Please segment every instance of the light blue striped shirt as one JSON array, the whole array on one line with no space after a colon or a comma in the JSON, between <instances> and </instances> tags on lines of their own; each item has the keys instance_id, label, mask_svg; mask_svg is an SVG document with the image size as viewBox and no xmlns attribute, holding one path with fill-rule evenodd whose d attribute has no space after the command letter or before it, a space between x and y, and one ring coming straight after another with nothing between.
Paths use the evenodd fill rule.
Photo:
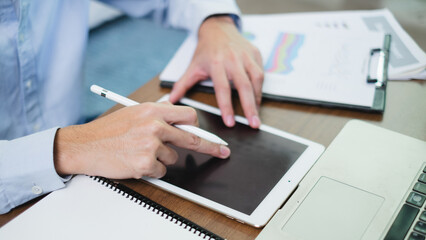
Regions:
<instances>
[{"instance_id":1,"label":"light blue striped shirt","mask_svg":"<svg viewBox=\"0 0 426 240\"><path fill-rule=\"evenodd\" d=\"M57 128L78 123L80 115L80 103L82 87L82 67L88 32L88 20L89 4L88 0L64 0L44 1L22 0L0 0L0 214L7 212L11 209L42 194L61 188L66 180L58 176L54 168L53 159L53 144ZM167 25L186 29L195 32L206 17L213 14L238 14L239 10L233 0L120 0L105 0L105 2L112 5L135 17L145 15L153 11L165 13L163 17Z\"/></svg>"}]
</instances>

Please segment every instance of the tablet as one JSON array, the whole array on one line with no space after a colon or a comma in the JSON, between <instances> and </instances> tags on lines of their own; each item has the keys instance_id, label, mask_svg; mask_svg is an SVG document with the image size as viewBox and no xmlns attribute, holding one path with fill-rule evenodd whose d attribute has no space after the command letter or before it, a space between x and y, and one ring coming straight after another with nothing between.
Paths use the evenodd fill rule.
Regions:
<instances>
[{"instance_id":1,"label":"tablet","mask_svg":"<svg viewBox=\"0 0 426 240\"><path fill-rule=\"evenodd\" d=\"M160 179L156 179L145 177L143 179L165 190L242 222L257 227L263 227L291 194L303 177L319 157L324 150L324 146L266 125L262 125L258 130L249 127L247 119L236 115L236 125L230 129L223 124L219 109L199 102L184 98L177 104L190 106L196 109L198 115L200 128L211 132L217 135L228 143L232 153L228 159L221 159L181 148L170 146L178 152L179 158L176 164L168 167L166 175ZM169 95L166 95L158 101L166 101Z\"/></svg>"}]
</instances>

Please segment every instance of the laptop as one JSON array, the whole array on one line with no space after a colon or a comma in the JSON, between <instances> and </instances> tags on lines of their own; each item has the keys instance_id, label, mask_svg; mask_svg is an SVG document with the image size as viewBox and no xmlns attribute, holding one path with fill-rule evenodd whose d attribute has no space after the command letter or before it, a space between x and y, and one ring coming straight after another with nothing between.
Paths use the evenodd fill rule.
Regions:
<instances>
[{"instance_id":1,"label":"laptop","mask_svg":"<svg viewBox=\"0 0 426 240\"><path fill-rule=\"evenodd\" d=\"M300 240L311 239L344 240L357 239L425 239L426 231L426 212L425 208L426 190L426 142L413 138L357 120L352 120L346 124L343 129L300 183L298 187L282 208L278 210L256 239L260 240L281 239L295 239Z\"/></svg>"}]
</instances>

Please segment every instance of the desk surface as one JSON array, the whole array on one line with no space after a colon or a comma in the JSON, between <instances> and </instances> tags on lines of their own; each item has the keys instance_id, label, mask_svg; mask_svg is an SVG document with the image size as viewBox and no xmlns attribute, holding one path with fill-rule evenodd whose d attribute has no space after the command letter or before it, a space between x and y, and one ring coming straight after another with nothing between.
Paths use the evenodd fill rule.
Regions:
<instances>
[{"instance_id":1,"label":"desk surface","mask_svg":"<svg viewBox=\"0 0 426 240\"><path fill-rule=\"evenodd\" d=\"M360 119L391 130L426 141L426 81L392 81L388 83L386 109L383 114L368 113L348 110L328 108L290 103L278 102L264 100L261 107L260 114L263 123L328 146L349 119ZM426 31L421 26L421 21L426 21L425 15L418 21L407 20L407 15L413 15L419 7L418 4L423 4L420 9L425 9L426 3L418 3L414 1L404 1L405 6L398 5L398 0L384 2L367 0L359 1L338 1L330 0L326 1L270 0L266 1L248 0L238 1L243 13L269 13L284 12L359 9L371 9L389 7L411 36L419 43L422 48L426 50ZM141 181L135 180L125 180L121 182L157 202L217 234L228 239L254 239L261 230L239 223L224 216L170 194ZM169 89L160 88L158 77L154 79L131 94L130 98L140 102L157 100L164 94L169 93ZM19 207L4 215L0 215L0 227L40 200L36 199ZM214 95L200 92L190 92L187 97L212 105L217 106ZM238 100L235 96L233 100L237 115L242 115L242 110ZM116 110L121 106L115 106L108 113Z\"/></svg>"}]
</instances>

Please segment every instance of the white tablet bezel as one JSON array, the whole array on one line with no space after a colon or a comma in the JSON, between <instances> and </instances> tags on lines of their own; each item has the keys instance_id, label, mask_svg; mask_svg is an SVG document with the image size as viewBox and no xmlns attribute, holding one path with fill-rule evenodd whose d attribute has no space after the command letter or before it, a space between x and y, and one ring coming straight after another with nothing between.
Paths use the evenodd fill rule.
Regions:
<instances>
[{"instance_id":1,"label":"white tablet bezel","mask_svg":"<svg viewBox=\"0 0 426 240\"><path fill-rule=\"evenodd\" d=\"M196 203L223 214L230 218L234 218L241 222L251 225L255 227L260 227L264 226L278 209L291 194L301 180L320 156L325 149L322 145L266 125L262 124L259 129L300 143L306 145L306 149L268 194L250 215L241 212L218 203L161 180L147 177L144 177L143 179L158 187L188 200ZM184 97L180 102L189 106L211 113L215 114L220 116L220 110L216 108ZM236 115L235 120L240 123L248 125L247 119ZM170 96L167 94L157 101L159 102L167 101Z\"/></svg>"}]
</instances>

